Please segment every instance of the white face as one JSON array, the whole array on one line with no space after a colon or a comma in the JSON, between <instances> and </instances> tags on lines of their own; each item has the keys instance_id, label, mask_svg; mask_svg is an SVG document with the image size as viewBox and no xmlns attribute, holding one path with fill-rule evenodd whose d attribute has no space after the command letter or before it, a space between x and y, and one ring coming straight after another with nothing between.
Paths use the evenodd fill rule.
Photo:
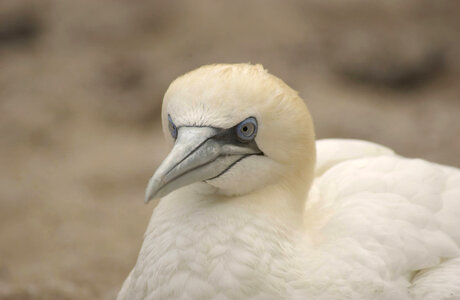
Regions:
<instances>
[{"instance_id":1,"label":"white face","mask_svg":"<svg viewBox=\"0 0 460 300\"><path fill-rule=\"evenodd\" d=\"M282 169L280 165L269 158L265 156L252 156L241 161L234 165L224 174L215 179L206 182L212 186L217 188L217 192L226 195L240 195L245 194L269 184L277 181L281 169Z\"/></svg>"},{"instance_id":2,"label":"white face","mask_svg":"<svg viewBox=\"0 0 460 300\"><path fill-rule=\"evenodd\" d=\"M262 151L258 144L259 123L255 117L250 117L238 122L232 122L236 125L226 128L219 128L220 132L225 132L225 144L221 148L229 148L230 152L233 147L233 153L226 153L216 159L211 165L220 171L222 165L223 170L208 178L197 182L195 190L204 193L216 193L226 195L240 195L248 193L269 183L274 182L278 179L278 175L283 169L283 165L273 160ZM182 125L179 130L170 116L169 121L170 134L173 139L177 135L177 131L182 131L181 127L192 128L194 123ZM217 128L211 120L207 120L208 125L204 127ZM228 158L234 156L234 160Z\"/></svg>"},{"instance_id":3,"label":"white face","mask_svg":"<svg viewBox=\"0 0 460 300\"><path fill-rule=\"evenodd\" d=\"M147 199L166 194L182 186L195 183L197 190L228 195L237 195L246 194L292 173L297 175L314 163L314 136L312 123L307 109L298 95L278 79L270 75L259 67L247 65L220 65L201 68L183 76L173 82L165 95L162 114L165 135L175 146L152 178L147 189Z\"/></svg>"}]
</instances>

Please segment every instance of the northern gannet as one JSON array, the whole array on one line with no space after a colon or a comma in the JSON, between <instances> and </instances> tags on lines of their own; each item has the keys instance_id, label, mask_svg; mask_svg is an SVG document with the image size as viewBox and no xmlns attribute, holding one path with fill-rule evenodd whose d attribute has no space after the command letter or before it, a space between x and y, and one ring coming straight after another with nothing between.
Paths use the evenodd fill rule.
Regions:
<instances>
[{"instance_id":1,"label":"northern gannet","mask_svg":"<svg viewBox=\"0 0 460 300\"><path fill-rule=\"evenodd\" d=\"M260 65L239 64L229 65L222 64L201 67L176 79L166 91L162 108L162 122L165 136L174 146L150 180L145 199L162 198L153 213L135 266L122 286L118 299L350 299L460 299L460 170L420 160L400 157L388 148L365 141L332 139L315 142L314 128L308 109L298 94L278 78L270 74Z\"/></svg>"}]
</instances>

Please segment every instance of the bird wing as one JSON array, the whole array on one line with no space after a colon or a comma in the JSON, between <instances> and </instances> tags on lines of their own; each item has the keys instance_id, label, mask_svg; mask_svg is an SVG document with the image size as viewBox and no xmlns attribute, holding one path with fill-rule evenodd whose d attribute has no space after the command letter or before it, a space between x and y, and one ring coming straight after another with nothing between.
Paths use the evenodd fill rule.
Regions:
<instances>
[{"instance_id":1,"label":"bird wing","mask_svg":"<svg viewBox=\"0 0 460 300\"><path fill-rule=\"evenodd\" d=\"M345 139L324 139L316 141L317 155L317 159L316 163L315 176L319 176L335 165L336 165L344 161L366 157L372 157L384 155L394 155L394 151L381 145L361 140Z\"/></svg>"},{"instance_id":2,"label":"bird wing","mask_svg":"<svg viewBox=\"0 0 460 300\"><path fill-rule=\"evenodd\" d=\"M418 272L412 281L412 284L409 290L413 298L413 299L424 300L436 300L440 299L451 300L456 300L460 299L460 257L447 260L436 266Z\"/></svg>"},{"instance_id":3,"label":"bird wing","mask_svg":"<svg viewBox=\"0 0 460 300\"><path fill-rule=\"evenodd\" d=\"M454 282L460 272L459 263L442 264L449 259L458 259L460 252L460 170L417 159L409 159L395 155L392 150L382 146L362 141L348 140L325 140L317 142L318 159L315 179L306 206L306 225L321 250L340 259L353 270L364 266L384 281L401 279L409 284L416 271L431 268L438 268L433 271L427 271L424 276L436 276L447 273Z\"/></svg>"}]
</instances>

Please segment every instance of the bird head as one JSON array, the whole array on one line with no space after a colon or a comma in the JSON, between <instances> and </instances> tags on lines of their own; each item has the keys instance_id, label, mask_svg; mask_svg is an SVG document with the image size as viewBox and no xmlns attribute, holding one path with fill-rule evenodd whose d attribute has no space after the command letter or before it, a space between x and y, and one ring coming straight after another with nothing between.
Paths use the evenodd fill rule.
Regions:
<instances>
[{"instance_id":1,"label":"bird head","mask_svg":"<svg viewBox=\"0 0 460 300\"><path fill-rule=\"evenodd\" d=\"M172 82L164 97L162 109L162 123L165 136L174 146L150 180L146 192L146 202L154 198L162 197L184 186L194 184L204 193L212 193L228 196L238 196L251 193L268 185L283 183L287 188L295 182L299 182L307 190L313 174L315 158L314 128L308 109L298 94L278 78L270 74L260 65L241 64L229 65L222 64L205 66L185 74Z\"/></svg>"}]
</instances>

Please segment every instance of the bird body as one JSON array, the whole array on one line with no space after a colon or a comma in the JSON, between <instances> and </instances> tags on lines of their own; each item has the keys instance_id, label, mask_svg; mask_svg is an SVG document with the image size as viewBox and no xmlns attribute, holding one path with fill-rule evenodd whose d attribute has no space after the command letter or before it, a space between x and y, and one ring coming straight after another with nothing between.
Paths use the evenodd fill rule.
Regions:
<instances>
[{"instance_id":1,"label":"bird body","mask_svg":"<svg viewBox=\"0 0 460 300\"><path fill-rule=\"evenodd\" d=\"M149 183L147 197L164 193L151 218L137 262L120 291L118 299L425 299L460 299L460 170L416 159L402 158L383 146L358 140L322 140L315 143L313 129L308 112L291 89L256 65L217 65L205 67L179 78L166 93L163 109L164 128L169 120L175 147ZM253 117L255 129L247 139L233 141L230 135L241 128L231 126ZM213 101L222 101L225 105L216 108ZM240 105L236 99L254 103ZM186 147L196 139L198 146ZM214 91L203 89L208 83ZM190 126L205 129L186 129Z\"/></svg>"}]
</instances>

